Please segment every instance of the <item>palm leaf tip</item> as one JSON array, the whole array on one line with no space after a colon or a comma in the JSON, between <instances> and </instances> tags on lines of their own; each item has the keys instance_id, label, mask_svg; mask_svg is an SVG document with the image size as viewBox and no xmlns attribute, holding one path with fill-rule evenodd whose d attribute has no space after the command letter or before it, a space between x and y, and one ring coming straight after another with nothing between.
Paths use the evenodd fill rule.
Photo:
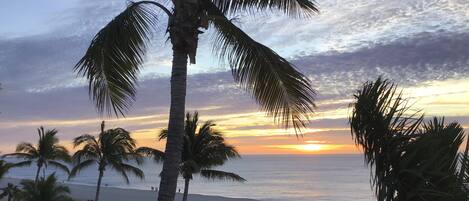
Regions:
<instances>
[{"instance_id":1,"label":"palm leaf tip","mask_svg":"<svg viewBox=\"0 0 469 201\"><path fill-rule=\"evenodd\" d=\"M89 93L95 103L97 110L101 113L107 112L109 115L112 113L123 115L128 110L135 98L135 87L140 65L143 63L144 57L151 34L158 21L155 11L149 8L146 4L136 3L131 3L127 8L104 27L93 39L86 53L79 61L74 68L77 73L87 78L89 82Z\"/></svg>"},{"instance_id":2,"label":"palm leaf tip","mask_svg":"<svg viewBox=\"0 0 469 201\"><path fill-rule=\"evenodd\" d=\"M226 59L231 66L234 79L241 84L241 87L249 91L264 111L275 118L276 122L282 124L287 128L293 126L297 132L306 127L315 108L315 93L307 77L295 69L294 65L289 62L267 47L257 42L251 38L224 16L218 8L212 6L208 8L208 13L212 16L211 21L217 32L213 50L218 55L221 60Z\"/></svg>"},{"instance_id":3,"label":"palm leaf tip","mask_svg":"<svg viewBox=\"0 0 469 201\"><path fill-rule=\"evenodd\" d=\"M318 13L319 13L319 6L316 1L306 0L270 0L272 1L264 0L245 0L241 1L221 0L212 0L213 4L214 4L225 14L233 14L237 12L243 11L247 11L250 13L256 13L260 12L264 10L278 10L286 14L291 17L296 17L300 18L304 17L308 18Z\"/></svg>"},{"instance_id":4,"label":"palm leaf tip","mask_svg":"<svg viewBox=\"0 0 469 201\"><path fill-rule=\"evenodd\" d=\"M201 170L200 174L204 177L211 180L226 180L239 182L243 182L247 181L247 180L240 176L234 173L216 170Z\"/></svg>"}]
</instances>

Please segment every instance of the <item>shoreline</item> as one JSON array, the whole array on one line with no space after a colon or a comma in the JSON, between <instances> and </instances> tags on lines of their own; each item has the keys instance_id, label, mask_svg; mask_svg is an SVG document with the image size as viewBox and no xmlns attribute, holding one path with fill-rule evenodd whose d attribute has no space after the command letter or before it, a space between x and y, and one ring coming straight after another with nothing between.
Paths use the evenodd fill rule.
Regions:
<instances>
[{"instance_id":1,"label":"shoreline","mask_svg":"<svg viewBox=\"0 0 469 201\"><path fill-rule=\"evenodd\" d=\"M157 197L157 191L134 189L130 188L108 187L102 186L101 188L100 201L131 201L135 200L144 201L156 201ZM71 197L76 201L84 201L93 200L94 198L96 187L91 185L71 183L64 183L58 182L59 184L64 185L69 187L71 192ZM194 194L188 194L188 201L259 201L254 199L242 198L235 198L219 196L210 195ZM6 186L7 183L12 183L18 185L22 179L13 178L5 177L0 182L0 187ZM182 193L176 193L175 201L179 201L182 200Z\"/></svg>"}]
</instances>

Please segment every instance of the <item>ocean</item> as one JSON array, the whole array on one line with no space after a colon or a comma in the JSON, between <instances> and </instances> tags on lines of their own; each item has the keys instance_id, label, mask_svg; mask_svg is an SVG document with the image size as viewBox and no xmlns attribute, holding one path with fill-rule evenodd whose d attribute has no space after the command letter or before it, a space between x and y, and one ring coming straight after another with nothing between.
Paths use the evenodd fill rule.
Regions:
<instances>
[{"instance_id":1,"label":"ocean","mask_svg":"<svg viewBox=\"0 0 469 201\"><path fill-rule=\"evenodd\" d=\"M248 181L241 183L222 181L211 181L195 176L191 182L189 192L194 194L215 195L228 197L249 198L266 201L374 201L373 191L370 186L370 171L364 164L363 155L247 155L240 159L228 161L225 165L214 169L233 172L238 174ZM126 184L120 176L111 170L107 170L104 175L103 184L110 187L143 189L150 190L152 186L157 187L159 183L158 175L161 170L161 164L156 164L151 161L148 161L141 167L145 173L145 181L132 178L130 184ZM97 175L96 167L84 170L75 178L65 182L89 185L96 185ZM35 173L35 165L28 168L19 168L11 170L7 176L13 178L33 178ZM56 175L62 180L66 179L64 172L57 171ZM179 178L178 187L183 192L183 180ZM56 170L49 167L46 174Z\"/></svg>"}]
</instances>

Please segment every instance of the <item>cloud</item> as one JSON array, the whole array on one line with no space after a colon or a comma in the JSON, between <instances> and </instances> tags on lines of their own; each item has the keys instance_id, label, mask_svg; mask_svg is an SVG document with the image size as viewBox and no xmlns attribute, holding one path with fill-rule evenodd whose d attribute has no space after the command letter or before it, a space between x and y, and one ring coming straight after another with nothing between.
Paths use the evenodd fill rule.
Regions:
<instances>
[{"instance_id":1,"label":"cloud","mask_svg":"<svg viewBox=\"0 0 469 201\"><path fill-rule=\"evenodd\" d=\"M436 80L457 79L466 77L469 73L469 49L466 48L469 43L469 34L440 32L436 33L422 33L410 38L402 38L391 43L385 44L378 44L351 52L342 53L338 52L333 52L320 55L314 55L298 57L292 60L301 70L311 77L313 81L313 86L317 86L319 94L324 98L335 98L342 97L353 92L363 82L375 79L381 75L398 83L402 86L414 86L426 81Z\"/></svg>"}]
</instances>

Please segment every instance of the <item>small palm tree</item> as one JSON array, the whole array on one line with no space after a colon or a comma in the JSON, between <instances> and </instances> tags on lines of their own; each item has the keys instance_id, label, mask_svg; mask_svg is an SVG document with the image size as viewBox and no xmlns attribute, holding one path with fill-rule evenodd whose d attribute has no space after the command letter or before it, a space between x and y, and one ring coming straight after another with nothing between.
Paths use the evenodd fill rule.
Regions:
<instances>
[{"instance_id":1,"label":"small palm tree","mask_svg":"<svg viewBox=\"0 0 469 201\"><path fill-rule=\"evenodd\" d=\"M47 178L42 178L36 182L28 180L21 181L22 189L17 196L18 200L23 201L74 201L70 196L69 198L70 191L68 187L59 185L57 184L57 180L54 174L50 174Z\"/></svg>"},{"instance_id":2,"label":"small palm tree","mask_svg":"<svg viewBox=\"0 0 469 201\"><path fill-rule=\"evenodd\" d=\"M225 140L222 134L212 127L216 125L212 122L208 121L201 125L199 125L198 114L196 111L193 116L187 112L186 117L184 143L181 162L179 170L182 177L184 178L185 184L184 188L183 201L187 200L190 179L193 179L193 174L198 174L199 172L201 176L210 179L229 180L243 182L247 180L234 173L210 169L213 167L223 165L228 159L241 157L233 146L226 144ZM138 150L137 151L151 155L158 161L164 158L164 153L157 150L145 147ZM168 130L164 129L160 134L160 140L168 138Z\"/></svg>"},{"instance_id":3,"label":"small palm tree","mask_svg":"<svg viewBox=\"0 0 469 201\"><path fill-rule=\"evenodd\" d=\"M95 201L98 201L102 178L106 169L108 166L119 172L128 184L129 182L128 173L131 173L143 180L144 176L143 171L127 162L134 159L139 165L142 161L141 158L134 150L136 146L135 144L135 140L131 137L129 132L121 128L119 128L104 130L105 125L104 120L101 125L101 132L96 140L94 136L87 134L82 135L74 139L74 147L82 146L82 148L75 153L72 158L75 165L71 172L70 177L75 177L81 170L97 163L99 173L95 197Z\"/></svg>"},{"instance_id":4,"label":"small palm tree","mask_svg":"<svg viewBox=\"0 0 469 201\"><path fill-rule=\"evenodd\" d=\"M173 201L175 194L184 133L184 121L188 63L195 64L199 35L205 32L200 29L213 29L215 34L212 41L215 56L227 62L231 67L234 79L255 98L261 109L265 111L286 127L293 126L296 130L305 127L314 108L314 92L307 77L295 69L294 65L269 48L256 41L233 23L228 17L239 14L247 14L270 13L275 10L292 17L308 18L318 12L318 7L313 0L179 0L165 1L165 6L157 1L148 0L132 3L96 34L86 52L75 67L76 71L89 80L90 94L100 112L115 113L119 114L127 111L136 95L136 82L151 37L160 24L160 13L165 14L168 19L166 30L169 34L169 40L172 44L173 56L171 80L171 103L169 115L168 136L165 150L167 157L163 164L158 201Z\"/></svg>"},{"instance_id":5,"label":"small palm tree","mask_svg":"<svg viewBox=\"0 0 469 201\"><path fill-rule=\"evenodd\" d=\"M0 199L3 199L5 196L7 199L7 201L12 201L12 199L18 196L18 194L22 191L20 191L19 187L11 183L8 183L6 187L0 189L1 190L3 191L1 195L0 193Z\"/></svg>"},{"instance_id":6,"label":"small palm tree","mask_svg":"<svg viewBox=\"0 0 469 201\"><path fill-rule=\"evenodd\" d=\"M16 148L16 153L7 154L2 157L16 157L25 159L26 160L13 164L13 167L29 166L34 162L36 162L37 166L35 181L38 181L40 171L43 167L46 168L50 165L69 173L69 170L66 164L59 162L61 161L66 162L70 162L70 157L68 151L65 147L58 144L59 140L56 136L58 131L55 129L45 131L42 125L38 130L39 139L36 147L29 143L20 143Z\"/></svg>"},{"instance_id":7,"label":"small palm tree","mask_svg":"<svg viewBox=\"0 0 469 201\"><path fill-rule=\"evenodd\" d=\"M363 148L366 162L374 168L372 181L378 201L442 201L446 200L459 201L467 201L469 197L469 192L466 188L467 178L461 179L461 174L468 174L467 167L458 163L460 156L458 152L464 138L464 130L457 122L445 124L444 118L435 118L427 123L423 122L424 116L410 110L406 101L395 85L386 80L380 78L374 82L365 83L362 89L355 94L356 102L352 104L353 110L350 120L352 134L357 145ZM466 156L461 161L468 161Z\"/></svg>"},{"instance_id":8,"label":"small palm tree","mask_svg":"<svg viewBox=\"0 0 469 201\"><path fill-rule=\"evenodd\" d=\"M1 160L0 161L0 181L3 177L9 170L12 166L12 164L10 163L5 162L7 161Z\"/></svg>"}]
</instances>

